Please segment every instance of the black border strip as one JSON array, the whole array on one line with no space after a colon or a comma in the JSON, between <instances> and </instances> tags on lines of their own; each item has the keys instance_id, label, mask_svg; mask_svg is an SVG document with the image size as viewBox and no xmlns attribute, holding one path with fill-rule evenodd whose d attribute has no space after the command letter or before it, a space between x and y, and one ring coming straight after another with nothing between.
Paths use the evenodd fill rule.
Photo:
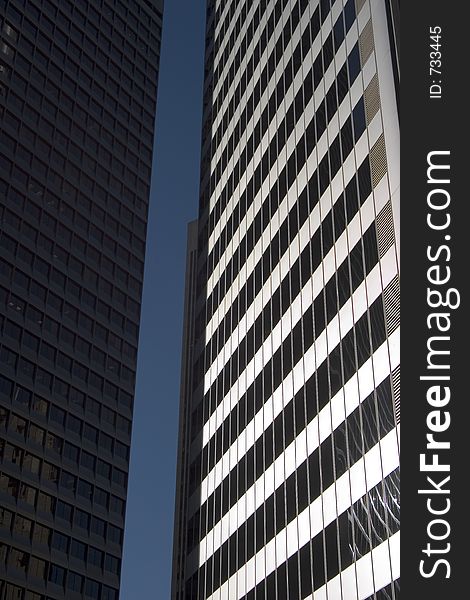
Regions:
<instances>
[{"instance_id":1,"label":"black border strip","mask_svg":"<svg viewBox=\"0 0 470 600\"><path fill-rule=\"evenodd\" d=\"M464 88L466 81L466 41L468 37L466 20L455 4L430 0L423 4L402 2L401 29L401 139L402 207L401 227L402 257L402 451L402 546L401 567L403 598L424 598L428 600L463 597L466 580L467 547L468 477L464 462L468 456L467 394L464 378L468 365L466 345L468 326L466 319L467 293L467 220L468 192L466 188L467 152L464 148L468 129L468 102ZM432 311L427 302L427 270L431 264L426 256L427 247L438 248L444 241L444 234L450 235L451 259L446 263L443 258L439 264L451 267L451 280L447 287L457 288L462 296L459 309L449 310L451 321L449 355L444 358L450 363L451 400L448 406L452 419L450 429L440 435L442 440L450 440L451 447L447 454L439 453L439 462L450 461L450 491L451 507L445 518L452 528L449 537L440 541L431 541L426 530L432 518L426 506L427 495L418 495L418 489L431 487L426 481L426 474L419 470L419 455L426 450L427 416L432 409L425 398L429 383L420 381L419 376L426 374L428 338L437 331L428 329L426 319ZM447 188L452 198L449 209L452 221L447 232L432 231L427 225L427 194L431 188L427 181L427 156L430 151L450 150L450 184ZM442 61L442 98L429 99L429 87L433 79L429 73L430 49L429 27L442 27L441 45ZM428 572L439 558L450 562L450 578L446 578L447 570L444 562L437 566L434 576L425 579L419 574L419 564L425 558ZM433 549L443 549L447 543L451 544L449 552L432 554L429 558L423 552L429 541ZM436 473L435 481L441 481L443 473ZM441 508L446 504L441 495Z\"/></svg>"}]
</instances>

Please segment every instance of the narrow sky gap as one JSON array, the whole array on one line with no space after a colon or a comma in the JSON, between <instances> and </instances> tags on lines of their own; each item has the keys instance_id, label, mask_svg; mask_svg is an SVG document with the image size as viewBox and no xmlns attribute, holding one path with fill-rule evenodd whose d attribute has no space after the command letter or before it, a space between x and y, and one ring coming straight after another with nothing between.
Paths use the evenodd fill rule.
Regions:
<instances>
[{"instance_id":1,"label":"narrow sky gap","mask_svg":"<svg viewBox=\"0 0 470 600\"><path fill-rule=\"evenodd\" d=\"M144 287L141 321L129 484L121 586L121 600L168 599L170 595L178 406L187 223L196 217L198 204L204 48L205 0L187 3L182 0L165 0L159 82Z\"/></svg>"}]
</instances>

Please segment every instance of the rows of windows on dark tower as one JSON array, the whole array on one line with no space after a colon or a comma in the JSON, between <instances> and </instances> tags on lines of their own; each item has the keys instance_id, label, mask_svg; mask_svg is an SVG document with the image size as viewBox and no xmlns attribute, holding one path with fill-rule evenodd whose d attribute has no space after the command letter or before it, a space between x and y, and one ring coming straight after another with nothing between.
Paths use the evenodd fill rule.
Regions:
<instances>
[{"instance_id":1,"label":"rows of windows on dark tower","mask_svg":"<svg viewBox=\"0 0 470 600\"><path fill-rule=\"evenodd\" d=\"M119 587L145 247L162 20L162 3L148 0L7 0L0 14L0 450L0 597L10 600L57 600L64 597L117 600Z\"/></svg>"},{"instance_id":2,"label":"rows of windows on dark tower","mask_svg":"<svg viewBox=\"0 0 470 600\"><path fill-rule=\"evenodd\" d=\"M198 268L192 349L190 397L182 399L186 429L180 432L184 502L176 520L178 565L173 576L173 600L259 599L302 600L313 597L398 599L399 592L398 549L399 541L399 392L398 315L399 281L395 190L398 185L396 132L398 128L397 105L386 96L394 85L394 72L388 54L391 41L376 34L387 30L387 10L381 0L260 0L256 2L208 2L207 12Z\"/></svg>"}]
</instances>

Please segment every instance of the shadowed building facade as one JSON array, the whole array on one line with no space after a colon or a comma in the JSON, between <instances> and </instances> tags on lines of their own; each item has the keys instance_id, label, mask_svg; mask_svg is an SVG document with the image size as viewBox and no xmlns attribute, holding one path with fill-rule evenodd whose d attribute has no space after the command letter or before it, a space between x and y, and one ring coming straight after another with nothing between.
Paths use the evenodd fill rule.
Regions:
<instances>
[{"instance_id":1,"label":"shadowed building facade","mask_svg":"<svg viewBox=\"0 0 470 600\"><path fill-rule=\"evenodd\" d=\"M72 599L118 600L119 588L147 219L163 4L158 0L3 0L0 5L0 599L4 600L47 600Z\"/></svg>"},{"instance_id":2,"label":"shadowed building facade","mask_svg":"<svg viewBox=\"0 0 470 600\"><path fill-rule=\"evenodd\" d=\"M325 599L333 600L396 599L399 594L399 268L398 255L399 129L397 105L398 60L396 4L377 0L259 0L255 2L207 2L207 21L197 283L193 321L190 397L182 402L186 426L180 435L180 478L178 492L186 495L177 517L173 600L282 600Z\"/></svg>"}]
</instances>

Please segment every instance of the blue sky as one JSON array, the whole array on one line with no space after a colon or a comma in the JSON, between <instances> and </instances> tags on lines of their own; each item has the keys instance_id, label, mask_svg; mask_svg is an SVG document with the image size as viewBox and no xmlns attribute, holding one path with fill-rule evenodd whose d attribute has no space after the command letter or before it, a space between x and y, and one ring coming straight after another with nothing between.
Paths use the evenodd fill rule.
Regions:
<instances>
[{"instance_id":1,"label":"blue sky","mask_svg":"<svg viewBox=\"0 0 470 600\"><path fill-rule=\"evenodd\" d=\"M170 598L171 566L180 366L187 222L196 218L198 205L205 14L205 1L166 0L165 4L158 94L154 153L140 337L136 393L132 439L131 458L122 577L121 600L166 600Z\"/></svg>"}]
</instances>

